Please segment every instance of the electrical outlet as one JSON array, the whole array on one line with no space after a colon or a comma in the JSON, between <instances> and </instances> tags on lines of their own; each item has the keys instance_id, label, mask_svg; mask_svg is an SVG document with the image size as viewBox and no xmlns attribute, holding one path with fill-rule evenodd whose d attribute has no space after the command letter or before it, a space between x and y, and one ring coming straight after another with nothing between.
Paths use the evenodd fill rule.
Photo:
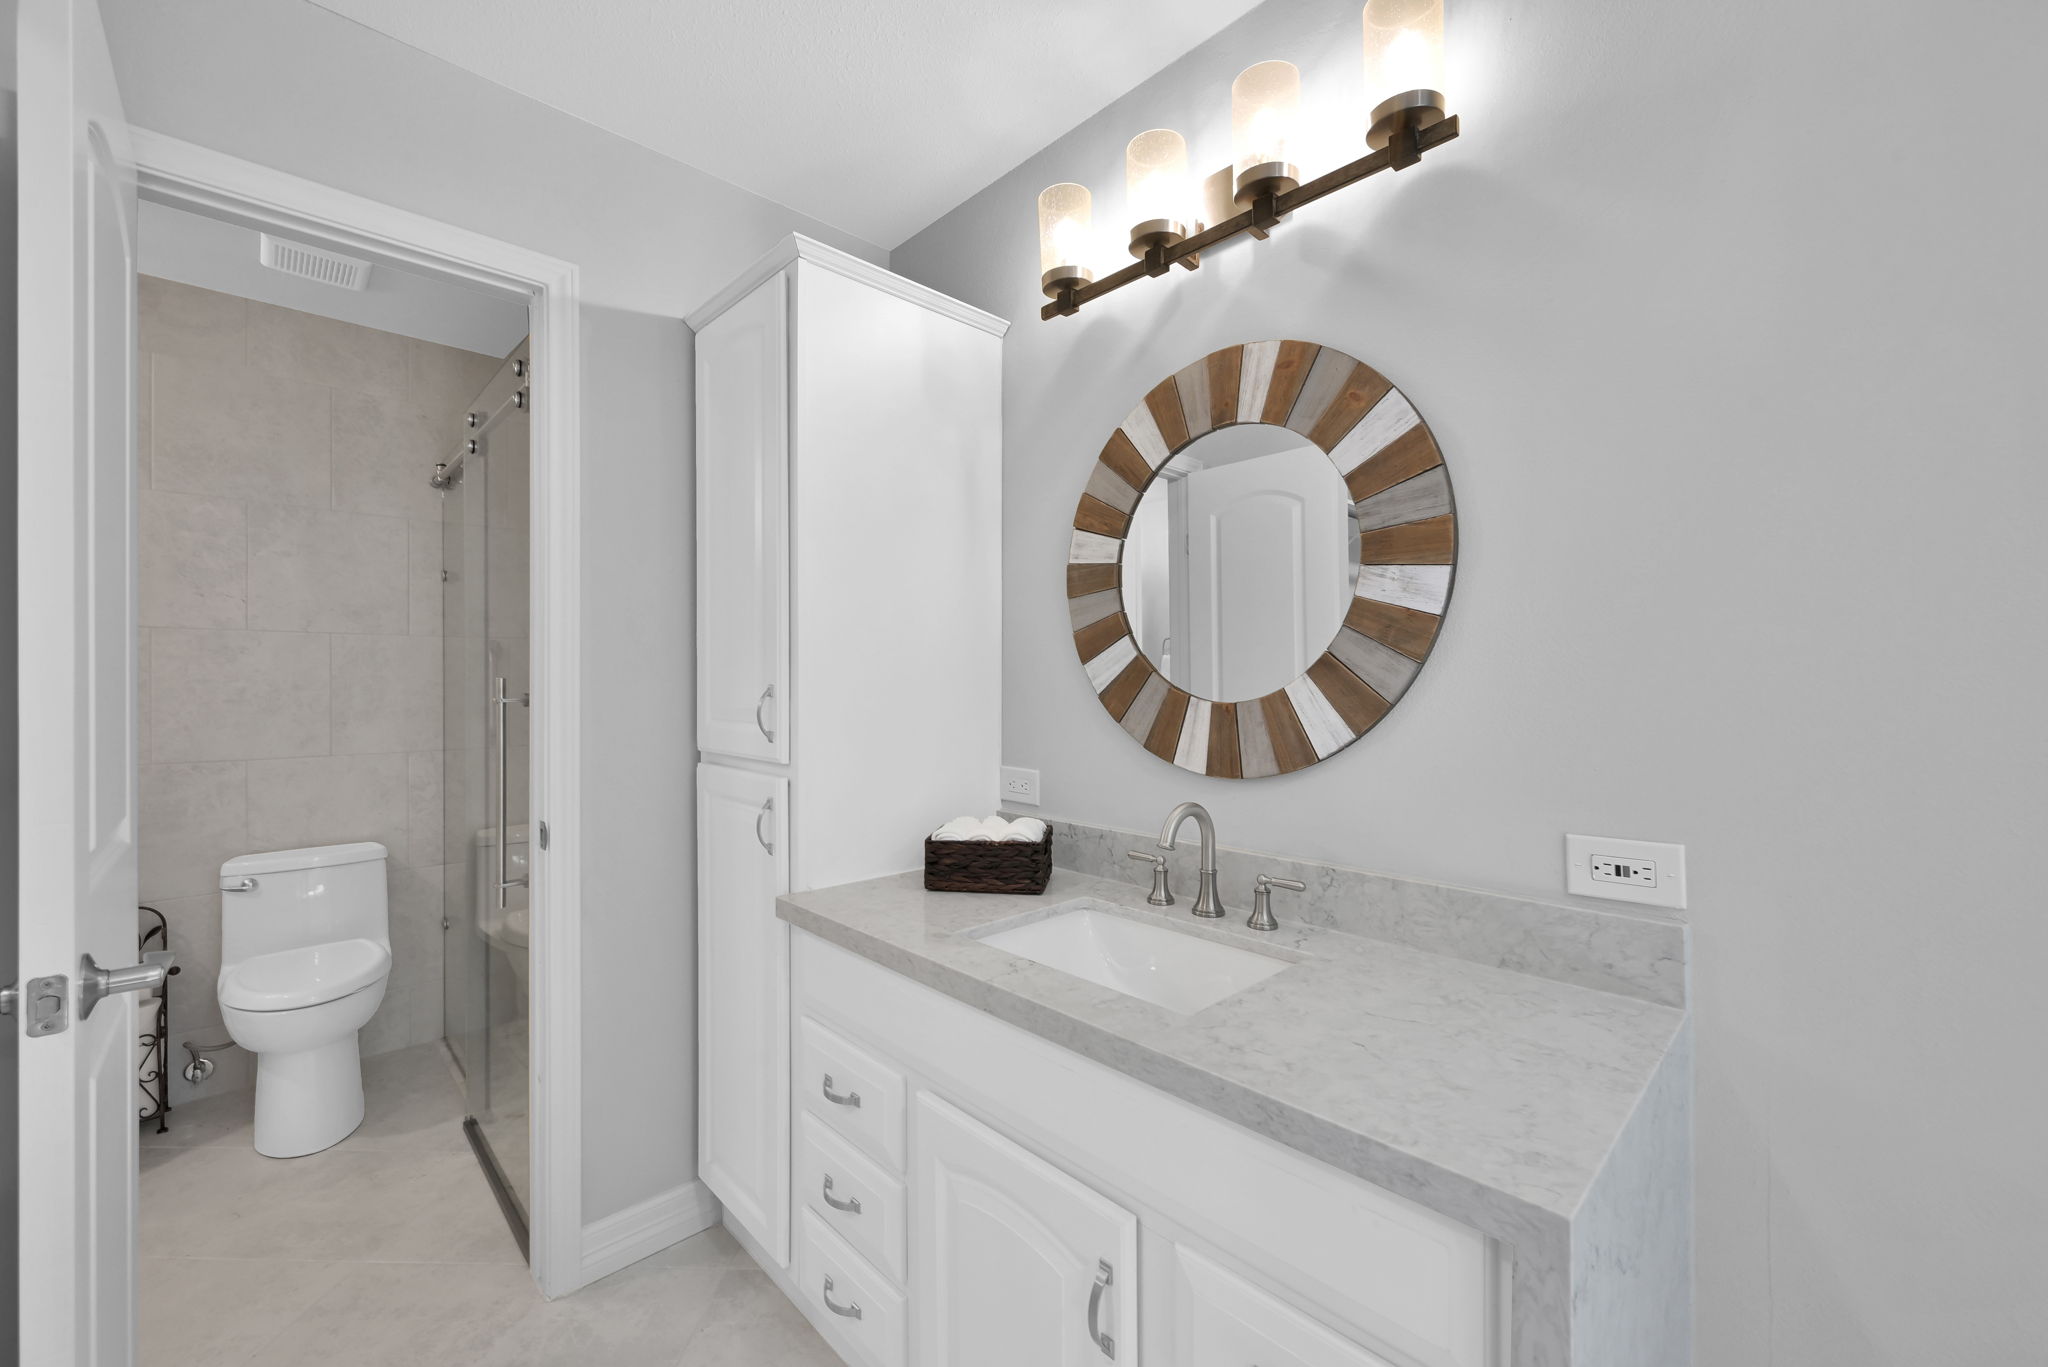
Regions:
<instances>
[{"instance_id":1,"label":"electrical outlet","mask_svg":"<svg viewBox=\"0 0 2048 1367\"><path fill-rule=\"evenodd\" d=\"M1003 766L1000 771L1001 795L1005 803L1015 803L1034 806L1039 804L1039 773L1035 769L1007 766Z\"/></svg>"},{"instance_id":2,"label":"electrical outlet","mask_svg":"<svg viewBox=\"0 0 2048 1367\"><path fill-rule=\"evenodd\" d=\"M1567 834L1566 838L1567 868L1567 891L1576 894L1675 909L1686 907L1684 845Z\"/></svg>"}]
</instances>

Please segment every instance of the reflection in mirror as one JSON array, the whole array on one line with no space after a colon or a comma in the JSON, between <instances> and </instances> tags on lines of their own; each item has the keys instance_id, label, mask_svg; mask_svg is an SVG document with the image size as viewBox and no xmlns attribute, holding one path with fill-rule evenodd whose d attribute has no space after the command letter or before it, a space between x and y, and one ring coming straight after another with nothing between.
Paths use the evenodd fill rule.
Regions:
<instances>
[{"instance_id":1,"label":"reflection in mirror","mask_svg":"<svg viewBox=\"0 0 2048 1367\"><path fill-rule=\"evenodd\" d=\"M1134 638L1166 680L1200 698L1232 702L1260 697L1291 684L1330 645L1352 600L1360 550L1348 492L1329 456L1298 433L1276 425L1250 424L1219 429L1190 444L1165 465L1145 491L1132 518L1122 560L1122 597Z\"/></svg>"}]
</instances>

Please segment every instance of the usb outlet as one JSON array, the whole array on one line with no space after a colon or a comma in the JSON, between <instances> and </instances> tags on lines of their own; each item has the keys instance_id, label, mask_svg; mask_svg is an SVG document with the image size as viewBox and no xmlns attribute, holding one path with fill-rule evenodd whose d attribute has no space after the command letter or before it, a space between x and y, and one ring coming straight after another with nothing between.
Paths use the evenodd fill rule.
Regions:
<instances>
[{"instance_id":1,"label":"usb outlet","mask_svg":"<svg viewBox=\"0 0 2048 1367\"><path fill-rule=\"evenodd\" d=\"M1567 834L1567 890L1574 894L1676 909L1686 907L1684 845Z\"/></svg>"}]
</instances>

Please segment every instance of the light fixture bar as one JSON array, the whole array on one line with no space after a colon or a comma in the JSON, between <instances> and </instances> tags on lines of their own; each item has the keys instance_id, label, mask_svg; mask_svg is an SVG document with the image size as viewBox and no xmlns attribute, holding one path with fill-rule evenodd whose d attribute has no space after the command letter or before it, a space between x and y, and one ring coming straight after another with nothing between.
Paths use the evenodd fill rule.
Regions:
<instances>
[{"instance_id":1,"label":"light fixture bar","mask_svg":"<svg viewBox=\"0 0 2048 1367\"><path fill-rule=\"evenodd\" d=\"M1082 286L1066 288L1040 310L1042 320L1072 314L1084 305L1139 279L1163 274L1176 264L1192 270L1198 265L1198 253L1245 232L1264 239L1280 218L1347 186L1385 170L1400 170L1416 163L1422 154L1459 136L1459 119L1455 115L1420 130L1405 122L1394 130L1389 145L1281 194L1260 196L1248 210L1174 243L1152 246L1138 262Z\"/></svg>"}]
</instances>

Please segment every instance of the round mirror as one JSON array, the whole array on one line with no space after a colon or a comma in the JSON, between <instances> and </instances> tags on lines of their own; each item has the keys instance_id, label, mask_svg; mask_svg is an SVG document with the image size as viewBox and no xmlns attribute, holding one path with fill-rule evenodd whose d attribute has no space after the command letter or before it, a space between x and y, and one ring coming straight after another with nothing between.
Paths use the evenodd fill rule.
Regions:
<instances>
[{"instance_id":1,"label":"round mirror","mask_svg":"<svg viewBox=\"0 0 2048 1367\"><path fill-rule=\"evenodd\" d=\"M1457 547L1455 510L1441 452L1415 408L1381 374L1338 350L1296 340L1251 342L1212 353L1161 381L1132 409L1101 450L1075 514L1066 584L1072 636L1092 690L1125 731L1159 758L1213 777L1250 778L1290 772L1329 758L1375 726L1407 691L1435 642L1450 595Z\"/></svg>"},{"instance_id":2,"label":"round mirror","mask_svg":"<svg viewBox=\"0 0 2048 1367\"><path fill-rule=\"evenodd\" d=\"M1195 440L1162 466L1137 503L1125 541L1121 586L1124 611L1137 646L1168 682L1198 697L1231 702L1260 698L1300 677L1334 637L1354 596L1358 549L1348 492L1326 453L1287 427L1258 424L1222 428Z\"/></svg>"}]
</instances>

